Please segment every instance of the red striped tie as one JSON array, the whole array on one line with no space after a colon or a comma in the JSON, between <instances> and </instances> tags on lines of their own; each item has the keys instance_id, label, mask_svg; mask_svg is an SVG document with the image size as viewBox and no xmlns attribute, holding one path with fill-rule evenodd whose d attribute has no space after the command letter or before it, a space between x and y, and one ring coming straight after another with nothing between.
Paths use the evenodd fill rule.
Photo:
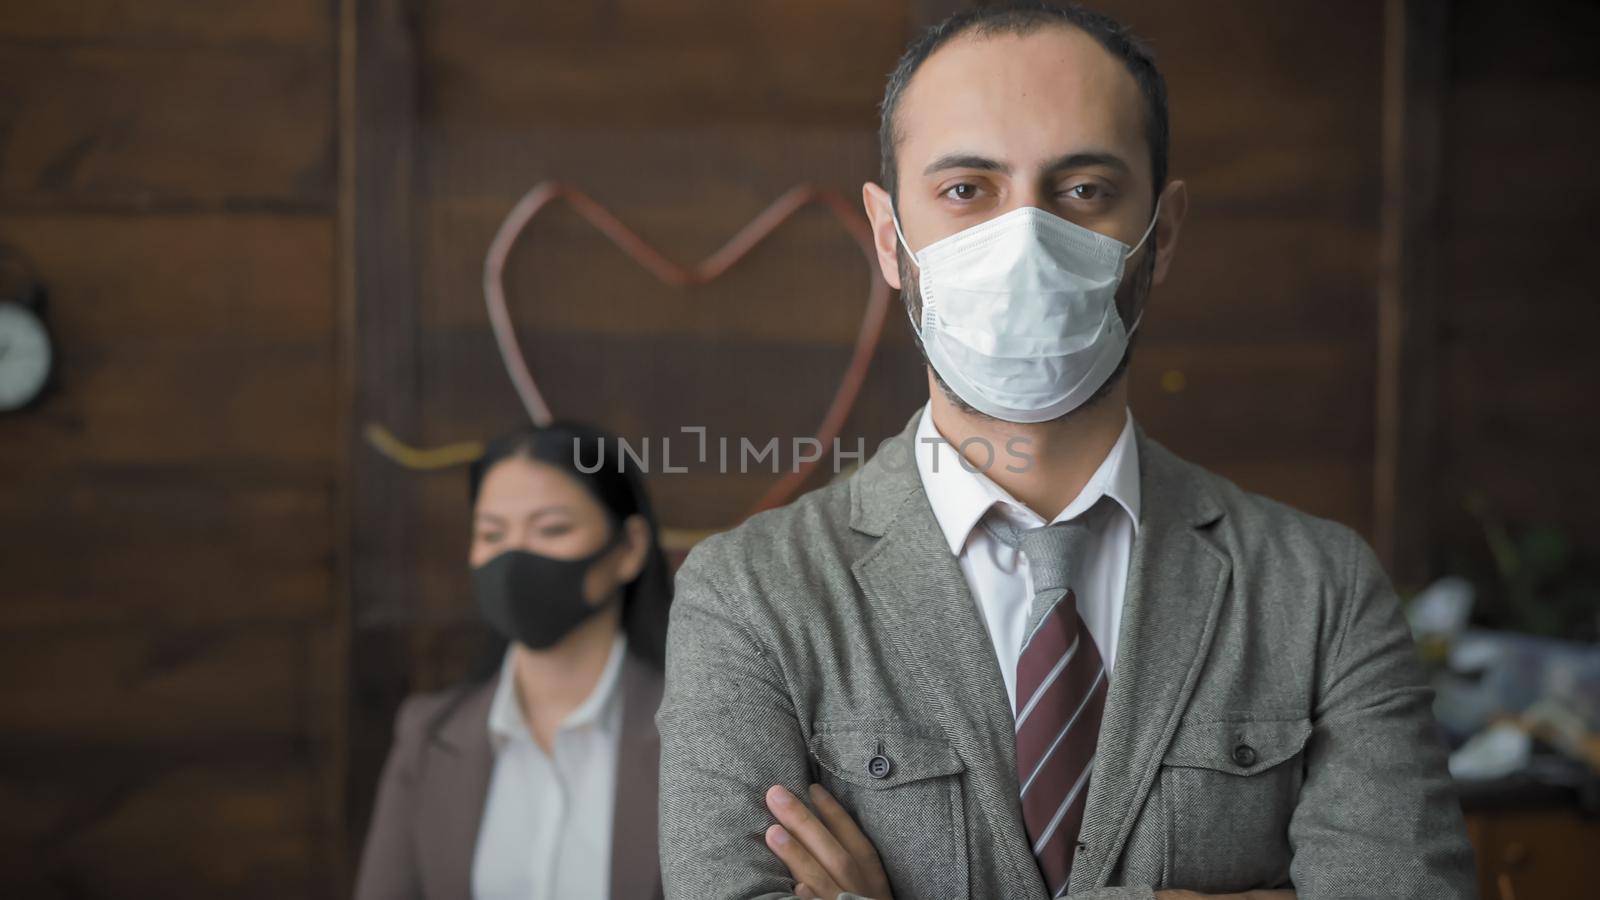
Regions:
<instances>
[{"instance_id":1,"label":"red striped tie","mask_svg":"<svg viewBox=\"0 0 1600 900\"><path fill-rule=\"evenodd\" d=\"M1016 740L1018 773L1025 826L1052 898L1065 894L1087 798L1089 782L1107 689L1106 675L1099 649L1077 610L1075 594L1067 585L1076 550L1087 531L1081 518L1019 533L1016 545L1028 558L1034 593L1026 639L1018 661L1016 684Z\"/></svg>"}]
</instances>

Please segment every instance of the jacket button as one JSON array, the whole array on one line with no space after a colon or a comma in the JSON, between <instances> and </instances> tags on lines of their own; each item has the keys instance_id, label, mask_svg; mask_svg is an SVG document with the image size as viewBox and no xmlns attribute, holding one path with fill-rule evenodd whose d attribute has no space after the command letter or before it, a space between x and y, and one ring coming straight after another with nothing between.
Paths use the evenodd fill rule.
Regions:
<instances>
[{"instance_id":1,"label":"jacket button","mask_svg":"<svg viewBox=\"0 0 1600 900\"><path fill-rule=\"evenodd\" d=\"M1248 768L1254 765L1257 761L1257 753L1250 745L1241 743L1234 748L1232 752L1232 759L1235 764L1243 768Z\"/></svg>"},{"instance_id":2,"label":"jacket button","mask_svg":"<svg viewBox=\"0 0 1600 900\"><path fill-rule=\"evenodd\" d=\"M868 762L866 766L866 770L869 775L876 779L882 779L888 777L892 770L892 765L890 761L886 756L880 754L872 757Z\"/></svg>"}]
</instances>

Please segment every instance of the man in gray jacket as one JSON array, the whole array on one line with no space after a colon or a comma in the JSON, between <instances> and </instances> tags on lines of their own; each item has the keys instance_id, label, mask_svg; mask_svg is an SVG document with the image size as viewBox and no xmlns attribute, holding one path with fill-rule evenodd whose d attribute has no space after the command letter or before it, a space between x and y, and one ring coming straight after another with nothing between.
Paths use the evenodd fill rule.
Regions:
<instances>
[{"instance_id":1,"label":"man in gray jacket","mask_svg":"<svg viewBox=\"0 0 1600 900\"><path fill-rule=\"evenodd\" d=\"M914 43L891 78L882 108L883 184L863 187L883 274L902 294L928 365L930 401L854 475L698 545L679 573L661 712L661 856L668 899L857 895L900 898L1149 898L1291 889L1300 898L1471 896L1472 857L1398 601L1367 545L1349 529L1266 500L1175 457L1137 428L1126 404L1129 338L1170 266L1188 199L1183 182L1168 179L1166 89L1149 55L1118 23L1078 8L981 8L952 18Z\"/></svg>"}]
</instances>

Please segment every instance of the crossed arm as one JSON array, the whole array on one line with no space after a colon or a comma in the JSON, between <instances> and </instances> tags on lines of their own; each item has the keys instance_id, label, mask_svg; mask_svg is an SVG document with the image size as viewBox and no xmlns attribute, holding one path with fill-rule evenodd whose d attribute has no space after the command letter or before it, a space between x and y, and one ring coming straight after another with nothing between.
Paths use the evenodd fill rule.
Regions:
<instances>
[{"instance_id":1,"label":"crossed arm","mask_svg":"<svg viewBox=\"0 0 1600 900\"><path fill-rule=\"evenodd\" d=\"M770 658L736 606L727 602L702 575L693 555L680 571L668 642L666 694L658 718L661 736L661 842L664 891L668 900L714 898L749 900L855 897L892 900L888 881L874 846L839 803L811 781L808 753L779 664ZM1148 889L1112 888L1090 894L1095 898L1152 897ZM1180 900L1202 896L1183 892L1161 892L1159 900ZM1236 896L1293 900L1292 892ZM794 798L808 795L816 812Z\"/></svg>"},{"instance_id":2,"label":"crossed arm","mask_svg":"<svg viewBox=\"0 0 1600 900\"><path fill-rule=\"evenodd\" d=\"M764 833L770 850L783 862L796 882L795 895L806 900L834 900L841 897L869 897L873 900L892 900L892 893L874 845L859 828L846 810L821 785L812 785L809 789L810 809L782 786L774 786L766 795L767 806L777 821ZM1155 891L1155 900L1296 900L1294 891L1255 891L1225 895L1206 895L1180 890Z\"/></svg>"},{"instance_id":3,"label":"crossed arm","mask_svg":"<svg viewBox=\"0 0 1600 900\"><path fill-rule=\"evenodd\" d=\"M720 595L693 554L680 573L668 643L667 692L658 718L662 739L661 847L666 897L777 900L848 893L888 900L888 883L874 847L832 798L811 793L808 752L783 672L748 623L745 610ZM1349 531L1338 613L1319 673L1303 784L1289 827L1292 883L1305 896L1387 895L1452 898L1473 896L1472 859L1428 709L1429 693L1423 683L1396 598L1370 549ZM1197 893L1106 887L1083 897L1187 900ZM1231 897L1294 897L1295 893L1259 892ZM811 805L783 802L808 795Z\"/></svg>"}]
</instances>

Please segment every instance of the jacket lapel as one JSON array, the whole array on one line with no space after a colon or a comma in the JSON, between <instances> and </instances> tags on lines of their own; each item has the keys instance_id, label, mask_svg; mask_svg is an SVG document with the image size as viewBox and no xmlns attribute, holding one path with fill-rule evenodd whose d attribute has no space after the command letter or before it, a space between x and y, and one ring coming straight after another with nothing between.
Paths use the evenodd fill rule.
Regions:
<instances>
[{"instance_id":1,"label":"jacket lapel","mask_svg":"<svg viewBox=\"0 0 1600 900\"><path fill-rule=\"evenodd\" d=\"M496 682L492 679L470 690L431 732L420 790L417 851L427 896L467 898L471 896L472 870L477 839L493 767L493 755L487 730L488 712Z\"/></svg>"},{"instance_id":2,"label":"jacket lapel","mask_svg":"<svg viewBox=\"0 0 1600 900\"><path fill-rule=\"evenodd\" d=\"M661 895L657 824L659 771L659 739L654 717L661 700L663 685L662 674L631 653L626 656L621 674L622 727L619 739L611 859L611 897L615 900L651 900Z\"/></svg>"},{"instance_id":3,"label":"jacket lapel","mask_svg":"<svg viewBox=\"0 0 1600 900\"><path fill-rule=\"evenodd\" d=\"M904 431L884 444L852 481L852 528L880 538L852 568L869 605L921 696L908 699L923 711L925 721L936 722L968 765L968 777L983 810L969 810L969 818L988 817L991 828L982 838L986 851L995 854L1011 885L1034 885L1043 894L1043 882L1029 847L1017 797L1014 724L995 654L955 556L951 555L924 492L913 455L917 416L913 416Z\"/></svg>"},{"instance_id":4,"label":"jacket lapel","mask_svg":"<svg viewBox=\"0 0 1600 900\"><path fill-rule=\"evenodd\" d=\"M1210 541L1202 530L1222 516L1221 507L1209 493L1204 476L1138 431L1141 478L1141 520L1132 551L1114 671L1102 721L1080 840L1090 865L1074 865L1071 880L1072 892L1105 885L1155 778L1162 757L1191 694L1212 639L1217 614L1226 595L1231 572L1231 559Z\"/></svg>"},{"instance_id":5,"label":"jacket lapel","mask_svg":"<svg viewBox=\"0 0 1600 900\"><path fill-rule=\"evenodd\" d=\"M418 846L427 896L469 898L477 839L494 763L486 724L496 682L472 688L431 732L421 789ZM659 739L653 718L662 696L662 675L631 653L625 657L620 679L623 724L619 736L611 863L611 897L615 900L652 900L661 896L657 827Z\"/></svg>"}]
</instances>

